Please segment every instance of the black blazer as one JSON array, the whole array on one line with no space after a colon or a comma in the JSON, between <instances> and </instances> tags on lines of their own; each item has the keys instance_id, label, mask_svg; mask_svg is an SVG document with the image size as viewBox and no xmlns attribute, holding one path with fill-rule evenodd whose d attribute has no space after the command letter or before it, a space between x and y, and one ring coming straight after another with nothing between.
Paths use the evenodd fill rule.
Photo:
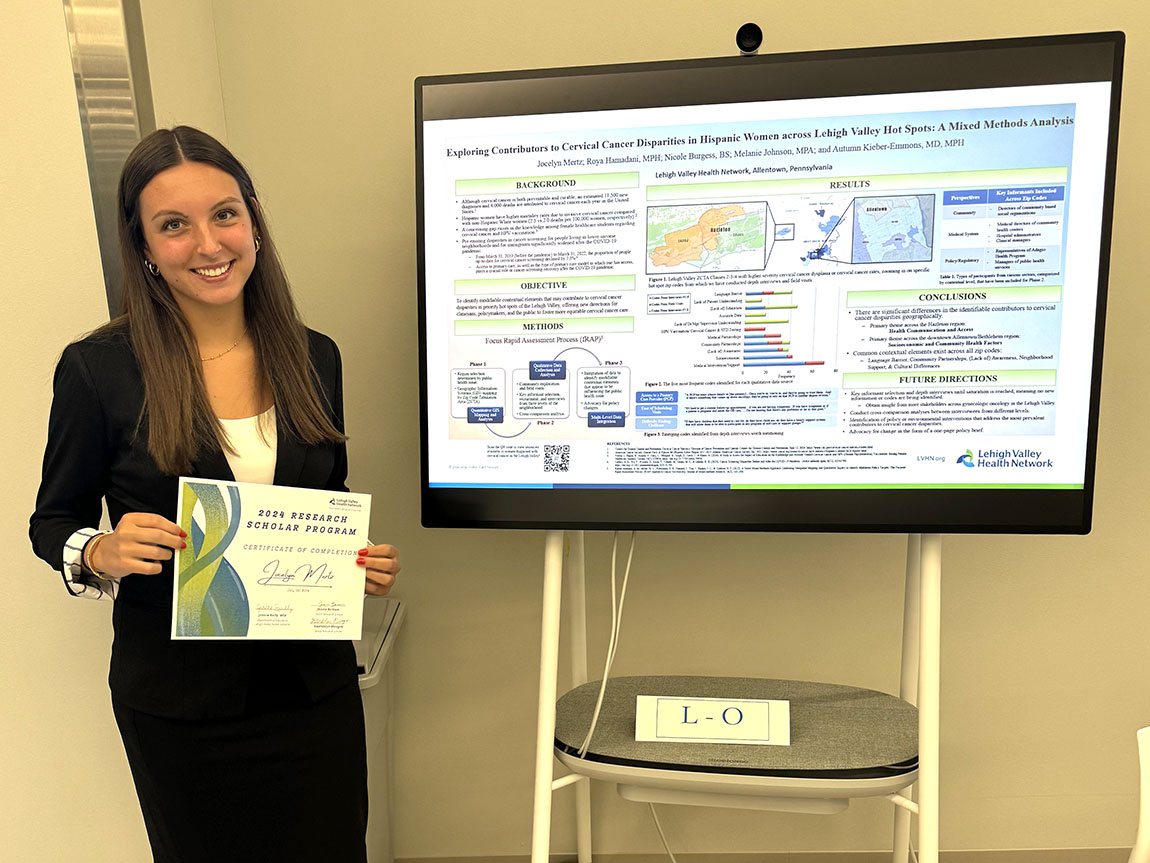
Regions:
<instances>
[{"instance_id":1,"label":"black blazer","mask_svg":"<svg viewBox=\"0 0 1150 863\"><path fill-rule=\"evenodd\" d=\"M147 450L147 426L138 424L144 393L141 375L125 329L95 334L66 347L57 366L41 484L29 529L35 553L59 571L65 540L79 528L99 525L103 497L113 526L127 512L152 512L177 522L177 477L160 472ZM129 707L159 716L188 719L231 716L242 713L251 679L273 667L297 669L312 700L317 700L356 679L355 654L350 642L271 641L173 641L170 637L172 598L172 561L166 561L160 574L124 576L113 609L114 636L109 681L113 697ZM274 484L346 491L347 458L344 444L307 446L284 437L283 423L279 424ZM333 340L309 329L307 339L323 402L336 428L343 431L341 358ZM235 479L221 449L217 448L199 456L190 475L219 480Z\"/></svg>"}]
</instances>

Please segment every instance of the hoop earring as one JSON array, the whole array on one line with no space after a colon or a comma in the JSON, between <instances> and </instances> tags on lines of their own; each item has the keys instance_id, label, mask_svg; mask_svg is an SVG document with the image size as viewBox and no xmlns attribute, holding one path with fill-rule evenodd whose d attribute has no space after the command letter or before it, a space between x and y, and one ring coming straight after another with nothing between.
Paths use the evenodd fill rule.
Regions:
<instances>
[{"instance_id":1,"label":"hoop earring","mask_svg":"<svg viewBox=\"0 0 1150 863\"><path fill-rule=\"evenodd\" d=\"M261 245L261 238L257 233L254 238L254 247L256 252L258 253L260 249Z\"/></svg>"},{"instance_id":2,"label":"hoop earring","mask_svg":"<svg viewBox=\"0 0 1150 863\"><path fill-rule=\"evenodd\" d=\"M154 277L159 277L160 273L158 266L148 259L144 258L144 263L146 267L149 271Z\"/></svg>"}]
</instances>

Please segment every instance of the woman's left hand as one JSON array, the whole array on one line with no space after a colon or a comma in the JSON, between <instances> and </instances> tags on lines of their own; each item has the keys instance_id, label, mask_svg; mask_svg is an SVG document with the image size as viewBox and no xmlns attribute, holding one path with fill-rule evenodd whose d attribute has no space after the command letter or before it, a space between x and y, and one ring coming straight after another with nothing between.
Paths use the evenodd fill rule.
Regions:
<instances>
[{"instance_id":1,"label":"woman's left hand","mask_svg":"<svg viewBox=\"0 0 1150 863\"><path fill-rule=\"evenodd\" d=\"M357 564L365 569L365 593L374 596L384 596L390 591L401 568L398 557L398 551L393 545L382 544L365 547L358 551Z\"/></svg>"}]
</instances>

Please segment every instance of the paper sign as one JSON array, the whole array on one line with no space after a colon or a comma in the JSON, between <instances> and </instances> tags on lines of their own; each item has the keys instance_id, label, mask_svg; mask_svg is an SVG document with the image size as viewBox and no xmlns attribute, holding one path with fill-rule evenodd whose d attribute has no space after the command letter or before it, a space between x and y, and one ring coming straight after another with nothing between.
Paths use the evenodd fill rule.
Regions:
<instances>
[{"instance_id":1,"label":"paper sign","mask_svg":"<svg viewBox=\"0 0 1150 863\"><path fill-rule=\"evenodd\" d=\"M650 742L748 744L790 746L789 702L781 700L754 700L651 696L639 695L636 701L636 740Z\"/></svg>"}]
</instances>

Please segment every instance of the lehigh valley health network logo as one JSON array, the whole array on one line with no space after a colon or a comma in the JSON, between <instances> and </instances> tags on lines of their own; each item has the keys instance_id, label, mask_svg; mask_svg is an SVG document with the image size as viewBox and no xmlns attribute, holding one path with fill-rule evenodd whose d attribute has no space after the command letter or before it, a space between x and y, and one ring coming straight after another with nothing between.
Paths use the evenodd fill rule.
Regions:
<instances>
[{"instance_id":1,"label":"lehigh valley health network logo","mask_svg":"<svg viewBox=\"0 0 1150 863\"><path fill-rule=\"evenodd\" d=\"M974 453L969 449L967 449L964 455L959 456L956 461L962 464L966 467L970 468L974 468Z\"/></svg>"}]
</instances>

